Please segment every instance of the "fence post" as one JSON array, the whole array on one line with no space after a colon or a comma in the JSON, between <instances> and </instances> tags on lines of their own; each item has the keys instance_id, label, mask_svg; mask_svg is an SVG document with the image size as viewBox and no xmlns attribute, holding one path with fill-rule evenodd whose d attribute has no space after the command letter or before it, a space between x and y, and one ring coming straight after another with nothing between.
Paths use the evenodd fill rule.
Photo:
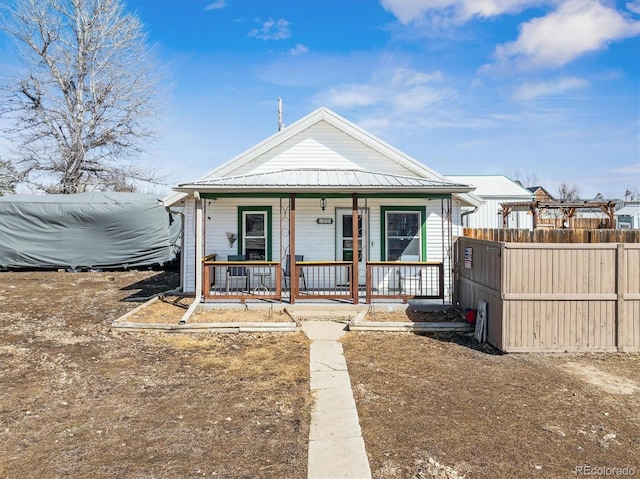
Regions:
<instances>
[{"instance_id":1,"label":"fence post","mask_svg":"<svg viewBox=\"0 0 640 479\"><path fill-rule=\"evenodd\" d=\"M618 352L623 352L626 348L625 339L628 335L626 333L626 326L625 307L624 296L626 288L626 266L625 243L617 243L616 268L616 290L617 296L615 318L615 324L616 344Z\"/></svg>"}]
</instances>

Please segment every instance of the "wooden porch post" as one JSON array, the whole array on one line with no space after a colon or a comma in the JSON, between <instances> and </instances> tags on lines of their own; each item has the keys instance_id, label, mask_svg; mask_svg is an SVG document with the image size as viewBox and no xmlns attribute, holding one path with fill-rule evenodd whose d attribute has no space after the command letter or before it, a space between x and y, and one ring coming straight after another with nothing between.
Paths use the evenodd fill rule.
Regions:
<instances>
[{"instance_id":1,"label":"wooden porch post","mask_svg":"<svg viewBox=\"0 0 640 479\"><path fill-rule=\"evenodd\" d=\"M351 287L352 291L353 304L358 304L359 297L358 272L359 259L360 255L358 223L358 198L357 193L353 193L352 198L352 229L353 251L353 259Z\"/></svg>"},{"instance_id":2,"label":"wooden porch post","mask_svg":"<svg viewBox=\"0 0 640 479\"><path fill-rule=\"evenodd\" d=\"M290 302L291 304L295 303L295 299L298 294L299 285L298 278L298 274L295 263L295 208L295 203L296 197L295 193L291 193L290 196L289 245L289 270L290 274L289 278L290 286Z\"/></svg>"}]
</instances>

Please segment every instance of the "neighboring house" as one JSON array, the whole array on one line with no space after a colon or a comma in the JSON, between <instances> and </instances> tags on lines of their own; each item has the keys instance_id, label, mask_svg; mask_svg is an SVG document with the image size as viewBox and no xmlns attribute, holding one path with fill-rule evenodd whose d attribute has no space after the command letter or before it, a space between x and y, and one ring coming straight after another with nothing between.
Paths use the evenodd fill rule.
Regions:
<instances>
[{"instance_id":1,"label":"neighboring house","mask_svg":"<svg viewBox=\"0 0 640 479\"><path fill-rule=\"evenodd\" d=\"M573 228L591 229L605 229L614 228L616 224L610 224L611 222L607 213L601 209L597 208L584 208L582 209L577 209L574 216L570 222L570 223Z\"/></svg>"},{"instance_id":2,"label":"neighboring house","mask_svg":"<svg viewBox=\"0 0 640 479\"><path fill-rule=\"evenodd\" d=\"M339 299L356 304L360 299L425 297L444 298L451 294L451 279L453 240L461 231L461 208L481 206L482 200L470 193L473 187L446 178L327 109L321 108L280 131L197 180L174 187L176 193L164 199L165 206L185 205L185 241L182 283L185 291L204 295L204 299L282 299L285 295L292 301L303 299Z\"/></svg>"},{"instance_id":3,"label":"neighboring house","mask_svg":"<svg viewBox=\"0 0 640 479\"><path fill-rule=\"evenodd\" d=\"M484 199L484 204L476 209L468 209L462 213L464 227L473 228L503 228L503 219L501 203L506 202L532 202L535 194L503 175L483 176L472 176L448 175L447 177L454 183L468 184L476 187L474 194ZM533 229L532 215L527 211L512 211L507 217L506 227L517 229Z\"/></svg>"},{"instance_id":4,"label":"neighboring house","mask_svg":"<svg viewBox=\"0 0 640 479\"><path fill-rule=\"evenodd\" d=\"M550 201L555 199L548 191L541 186L535 186L526 188L535 195L534 200L544 202Z\"/></svg>"},{"instance_id":5,"label":"neighboring house","mask_svg":"<svg viewBox=\"0 0 640 479\"><path fill-rule=\"evenodd\" d=\"M640 202L626 202L623 207L614 212L618 229L640 229Z\"/></svg>"}]
</instances>

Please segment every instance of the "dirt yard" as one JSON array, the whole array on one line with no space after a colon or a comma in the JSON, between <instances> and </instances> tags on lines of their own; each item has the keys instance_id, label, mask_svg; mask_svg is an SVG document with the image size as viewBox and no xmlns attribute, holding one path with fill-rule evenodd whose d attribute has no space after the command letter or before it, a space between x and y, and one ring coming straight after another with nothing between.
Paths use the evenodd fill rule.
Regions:
<instances>
[{"instance_id":1,"label":"dirt yard","mask_svg":"<svg viewBox=\"0 0 640 479\"><path fill-rule=\"evenodd\" d=\"M177 286L176 273L151 271L101 273L0 273L0 477L5 478L300 478L306 477L310 403L307 339L300 333L266 333L236 334L128 332L111 328L112 321L141 304L124 299L147 297ZM595 472L640 472L640 354L499 355L490 347L480 347L467 335L426 336L407 333L352 332L342 339L374 478L466 477L471 478L562 478ZM145 311L146 322L177 322L190 300L155 301L158 309ZM254 311L235 312L227 320L265 321L265 316ZM215 321L225 321L218 311ZM372 320L386 319L380 313Z\"/></svg>"},{"instance_id":2,"label":"dirt yard","mask_svg":"<svg viewBox=\"0 0 640 479\"><path fill-rule=\"evenodd\" d=\"M375 478L467 477L472 478L567 478L585 475L588 467L593 471L606 468L619 474L606 474L621 477L626 467L640 477L640 354L546 354L500 355L489 347L480 348L466 335L443 335L432 337L403 333L361 333L348 335L343 341L363 433ZM429 475L437 471L441 476Z\"/></svg>"},{"instance_id":3,"label":"dirt yard","mask_svg":"<svg viewBox=\"0 0 640 479\"><path fill-rule=\"evenodd\" d=\"M123 298L150 295L178 285L175 274L146 272L94 273L0 273L0 468L1 478L186 478L207 477L230 478L306 478L309 423L308 342L302 333L274 334L190 334L123 333L110 330L111 322L140 303L123 302Z\"/></svg>"}]
</instances>

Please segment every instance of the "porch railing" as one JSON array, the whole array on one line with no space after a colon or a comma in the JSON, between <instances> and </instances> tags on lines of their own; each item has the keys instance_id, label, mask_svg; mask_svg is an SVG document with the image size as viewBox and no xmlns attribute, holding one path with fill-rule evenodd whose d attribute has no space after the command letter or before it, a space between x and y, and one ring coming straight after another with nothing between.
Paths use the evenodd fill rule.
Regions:
<instances>
[{"instance_id":1,"label":"porch railing","mask_svg":"<svg viewBox=\"0 0 640 479\"><path fill-rule=\"evenodd\" d=\"M444 264L433 262L368 262L366 268L366 302L370 303L377 299L402 298L405 302L410 298L444 299Z\"/></svg>"},{"instance_id":2,"label":"porch railing","mask_svg":"<svg viewBox=\"0 0 640 479\"><path fill-rule=\"evenodd\" d=\"M280 263L275 261L203 261L203 288L205 300L218 299L238 299L242 302L247 299L268 299L279 300L282 296L282 288L281 281L282 269Z\"/></svg>"},{"instance_id":3,"label":"porch railing","mask_svg":"<svg viewBox=\"0 0 640 479\"><path fill-rule=\"evenodd\" d=\"M203 294L205 300L224 299L233 299L242 302L248 299L281 300L287 296L290 302L294 302L298 299L325 299L351 301L362 291L366 291L366 302L370 303L378 299L401 299L406 302L410 298L444 299L444 263L426 262L366 262L366 281L357 288L351 283L353 263L348 261L309 261L297 262L289 275L278 261L205 261L203 263Z\"/></svg>"},{"instance_id":4,"label":"porch railing","mask_svg":"<svg viewBox=\"0 0 640 479\"><path fill-rule=\"evenodd\" d=\"M302 262L297 262L291 276L294 280L290 283L291 299L292 303L296 299L321 299L352 300L354 295L351 284L351 278L353 263L346 261L304 261ZM287 283L292 278L285 278L285 287Z\"/></svg>"}]
</instances>

